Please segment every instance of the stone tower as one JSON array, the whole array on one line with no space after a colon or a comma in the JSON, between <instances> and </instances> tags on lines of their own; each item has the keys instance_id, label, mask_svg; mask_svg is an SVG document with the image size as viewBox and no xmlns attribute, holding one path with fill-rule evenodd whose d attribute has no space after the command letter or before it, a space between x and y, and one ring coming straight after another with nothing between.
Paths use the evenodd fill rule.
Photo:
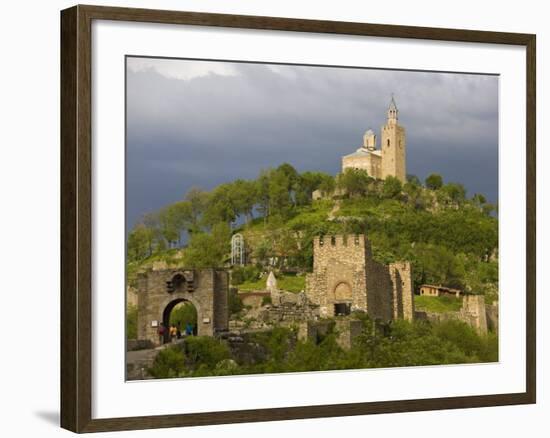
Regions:
<instances>
[{"instance_id":1,"label":"stone tower","mask_svg":"<svg viewBox=\"0 0 550 438\"><path fill-rule=\"evenodd\" d=\"M386 321L394 319L403 319L412 320L414 316L414 309L411 267L409 262L398 262L386 265L376 262L373 258L370 243L365 235L345 236L341 235L315 237L313 243L314 264L312 273L306 275L306 295L311 303L319 306L320 317L330 317L349 314L354 311L365 311L371 318Z\"/></svg>"},{"instance_id":2,"label":"stone tower","mask_svg":"<svg viewBox=\"0 0 550 438\"><path fill-rule=\"evenodd\" d=\"M387 113L387 123L381 127L382 173L381 178L384 179L388 176L396 176L402 183L406 183L406 150L405 129L398 124L398 111L393 95Z\"/></svg>"}]
</instances>

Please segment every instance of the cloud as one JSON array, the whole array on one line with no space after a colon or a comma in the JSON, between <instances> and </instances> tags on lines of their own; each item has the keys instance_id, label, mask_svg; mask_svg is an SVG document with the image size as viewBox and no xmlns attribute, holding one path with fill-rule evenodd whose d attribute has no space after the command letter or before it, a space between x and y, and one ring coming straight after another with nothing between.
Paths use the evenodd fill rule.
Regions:
<instances>
[{"instance_id":1,"label":"cloud","mask_svg":"<svg viewBox=\"0 0 550 438\"><path fill-rule=\"evenodd\" d=\"M174 79L189 80L198 77L212 75L227 76L231 76L235 74L232 64L224 63L215 63L206 61L180 62L170 59L153 58L127 57L127 66L130 72L136 73L146 71L153 71L169 79Z\"/></svg>"},{"instance_id":2,"label":"cloud","mask_svg":"<svg viewBox=\"0 0 550 438\"><path fill-rule=\"evenodd\" d=\"M407 130L408 172L423 177L433 171L441 172L447 179L464 183L470 193L484 191L492 201L498 197L498 77L481 75L237 63L129 58L127 85L128 225L133 225L140 215L181 198L189 186L198 185L210 188L221 182L239 178L253 178L264 168L289 162L299 170L323 170L334 174L339 171L341 156L358 148L366 129L372 128L378 133L384 121L391 93L395 94L401 123Z\"/></svg>"}]
</instances>

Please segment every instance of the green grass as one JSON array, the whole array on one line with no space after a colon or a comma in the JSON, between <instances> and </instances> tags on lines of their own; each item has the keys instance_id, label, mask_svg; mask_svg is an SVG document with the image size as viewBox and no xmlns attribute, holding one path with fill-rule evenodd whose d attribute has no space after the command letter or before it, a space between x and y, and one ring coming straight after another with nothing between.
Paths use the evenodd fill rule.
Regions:
<instances>
[{"instance_id":1,"label":"green grass","mask_svg":"<svg viewBox=\"0 0 550 438\"><path fill-rule=\"evenodd\" d=\"M277 277L277 284L279 289L282 290L297 293L305 289L305 276L285 275ZM239 291L243 291L243 292L255 290L264 290L266 287L266 277L258 280L252 281L247 281L238 286Z\"/></svg>"},{"instance_id":2,"label":"green grass","mask_svg":"<svg viewBox=\"0 0 550 438\"><path fill-rule=\"evenodd\" d=\"M177 263L182 261L181 253L182 249L168 249L154 254L145 259L138 261L127 262L126 266L127 272L127 283L134 286L138 273L151 268L156 261L165 261L168 265Z\"/></svg>"},{"instance_id":3,"label":"green grass","mask_svg":"<svg viewBox=\"0 0 550 438\"><path fill-rule=\"evenodd\" d=\"M416 310L436 313L440 313L452 311L459 311L462 306L462 298L458 298L447 296L434 297L428 296L415 296L415 306Z\"/></svg>"}]
</instances>

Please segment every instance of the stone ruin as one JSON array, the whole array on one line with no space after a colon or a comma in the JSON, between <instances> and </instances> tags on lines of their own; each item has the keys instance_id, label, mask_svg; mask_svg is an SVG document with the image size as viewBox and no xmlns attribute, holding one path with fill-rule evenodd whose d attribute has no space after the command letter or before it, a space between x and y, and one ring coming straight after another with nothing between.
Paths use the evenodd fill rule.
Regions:
<instances>
[{"instance_id":1,"label":"stone ruin","mask_svg":"<svg viewBox=\"0 0 550 438\"><path fill-rule=\"evenodd\" d=\"M357 330L352 312L364 312L374 320L385 323L397 319L411 320L415 318L437 321L448 319L459 319L474 327L481 334L486 334L488 329L498 330L498 305L485 306L483 296L465 295L462 309L458 312L448 312L441 315L415 311L411 267L409 262L401 262L384 265L373 260L370 243L364 235L344 236L316 236L313 244L314 265L312 273L306 275L306 289L298 294L279 290L274 272L268 274L265 290L242 294L247 308L242 321L229 321L229 294L237 291L229 291L228 271L213 269L192 270L184 269L158 269L140 275L137 283L138 339L156 345L163 342L158 337L158 328L160 323L168 324L170 312L176 304L185 301L192 303L197 311L197 335L212 336L234 330L263 330L278 325L298 327L299 339L310 339L323 332L326 318L337 317L338 332L343 334L342 345L349 345Z\"/></svg>"},{"instance_id":2,"label":"stone ruin","mask_svg":"<svg viewBox=\"0 0 550 438\"><path fill-rule=\"evenodd\" d=\"M438 322L453 320L458 320L464 322L474 328L480 335L486 335L489 329L498 333L498 302L495 302L490 305L485 304L485 297L482 295L468 295L464 295L462 307L459 311L452 311L440 313L421 311L414 312L417 319Z\"/></svg>"},{"instance_id":3,"label":"stone ruin","mask_svg":"<svg viewBox=\"0 0 550 438\"><path fill-rule=\"evenodd\" d=\"M347 315L355 311L366 312L371 318L386 322L395 319L413 320L414 316L414 302L411 267L409 262L399 262L386 265L377 262L373 259L370 243L364 235L334 235L330 236L319 236L314 239L314 261L313 272L306 277L306 295L310 302L319 306L320 316L325 317Z\"/></svg>"}]
</instances>

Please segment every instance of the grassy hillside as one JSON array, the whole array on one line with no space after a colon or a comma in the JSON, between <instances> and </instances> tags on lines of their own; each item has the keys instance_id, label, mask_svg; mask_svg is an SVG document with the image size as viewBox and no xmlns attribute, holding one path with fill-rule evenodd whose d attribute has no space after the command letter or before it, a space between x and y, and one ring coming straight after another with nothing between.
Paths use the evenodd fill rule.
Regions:
<instances>
[{"instance_id":1,"label":"grassy hillside","mask_svg":"<svg viewBox=\"0 0 550 438\"><path fill-rule=\"evenodd\" d=\"M430 296L415 296L415 309L419 311L424 311L434 313L441 313L453 311L459 311L462 306L462 298L459 298L447 296L434 297Z\"/></svg>"},{"instance_id":2,"label":"grassy hillside","mask_svg":"<svg viewBox=\"0 0 550 438\"><path fill-rule=\"evenodd\" d=\"M278 288L282 290L291 292L298 293L305 289L305 276L288 275L284 275L284 274L277 277L277 284ZM239 291L244 291L261 290L265 289L266 285L266 281L265 277L263 278L255 279L246 281L238 285Z\"/></svg>"},{"instance_id":3,"label":"grassy hillside","mask_svg":"<svg viewBox=\"0 0 550 438\"><path fill-rule=\"evenodd\" d=\"M168 264L195 267L228 266L231 234L239 231L244 235L248 260L256 266L254 272L238 282L244 291L265 287L259 275L269 269L276 269L278 276L289 271L303 273L312 270L312 239L319 234L342 233L346 234L365 233L371 242L375 260L383 263L404 260L412 262L415 287L423 283L439 284L462 289L468 292L486 295L488 303L498 297L498 220L493 214L495 207L478 194L468 198L463 187L455 183L444 184L441 177L431 175L423 186L417 178L411 177L405 185L390 176L386 181L374 180L361 171L350 171L337 177L313 172L299 174L288 163L262 173L256 180L239 180L221 185L209 193L194 189L182 200L149 215L130 234L128 241L128 272L130 281L139 270L150 269L154 261L165 260ZM303 289L303 276L287 277L282 275L279 287L294 291ZM176 243L184 231L189 238L181 251L165 250ZM311 192L318 189L325 193L325 199L312 201Z\"/></svg>"}]
</instances>

